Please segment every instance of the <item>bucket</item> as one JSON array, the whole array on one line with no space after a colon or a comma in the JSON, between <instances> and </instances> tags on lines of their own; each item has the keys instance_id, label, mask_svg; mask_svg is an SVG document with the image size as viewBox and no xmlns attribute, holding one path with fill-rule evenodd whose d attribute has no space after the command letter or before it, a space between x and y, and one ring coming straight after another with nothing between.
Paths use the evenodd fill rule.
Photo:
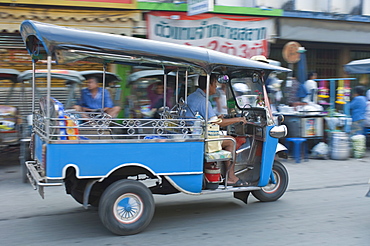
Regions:
<instances>
[{"instance_id":1,"label":"bucket","mask_svg":"<svg viewBox=\"0 0 370 246\"><path fill-rule=\"evenodd\" d=\"M219 183L220 181L221 174L220 173L220 169L215 167L210 167L212 168L206 168L205 171L205 177L207 182L212 183Z\"/></svg>"},{"instance_id":2,"label":"bucket","mask_svg":"<svg viewBox=\"0 0 370 246\"><path fill-rule=\"evenodd\" d=\"M212 168L206 168L204 174L205 174L206 188L209 189L217 189L219 184L221 181L221 176L220 169L215 167L210 167Z\"/></svg>"},{"instance_id":3,"label":"bucket","mask_svg":"<svg viewBox=\"0 0 370 246\"><path fill-rule=\"evenodd\" d=\"M348 135L344 132L332 132L330 148L330 155L331 159L338 160L345 160L349 158L350 156L350 150L349 139Z\"/></svg>"}]
</instances>

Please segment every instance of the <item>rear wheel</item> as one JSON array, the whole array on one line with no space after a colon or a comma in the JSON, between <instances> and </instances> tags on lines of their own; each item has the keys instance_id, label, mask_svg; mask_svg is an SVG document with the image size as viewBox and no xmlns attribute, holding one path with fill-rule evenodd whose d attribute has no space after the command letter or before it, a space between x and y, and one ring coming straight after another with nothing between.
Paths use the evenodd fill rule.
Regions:
<instances>
[{"instance_id":1,"label":"rear wheel","mask_svg":"<svg viewBox=\"0 0 370 246\"><path fill-rule=\"evenodd\" d=\"M112 232L119 235L129 235L138 233L147 227L153 216L155 208L154 200L151 191L143 184L138 181L130 180L119 180L109 186L104 192L100 200L99 207L99 215L104 226Z\"/></svg>"},{"instance_id":2,"label":"rear wheel","mask_svg":"<svg viewBox=\"0 0 370 246\"><path fill-rule=\"evenodd\" d=\"M275 201L279 199L285 192L287 188L289 180L288 172L287 171L284 165L277 161L274 161L274 163L272 169L275 181L276 181L275 184L271 183L270 183L264 187L263 186L261 190L252 191L253 196L257 198L259 200L264 202Z\"/></svg>"}]
</instances>

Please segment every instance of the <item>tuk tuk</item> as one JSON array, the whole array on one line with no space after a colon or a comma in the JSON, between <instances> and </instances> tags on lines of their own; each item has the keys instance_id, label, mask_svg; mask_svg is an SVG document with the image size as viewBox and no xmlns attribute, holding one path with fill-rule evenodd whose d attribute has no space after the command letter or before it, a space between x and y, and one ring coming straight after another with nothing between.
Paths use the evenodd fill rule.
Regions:
<instances>
[{"instance_id":1,"label":"tuk tuk","mask_svg":"<svg viewBox=\"0 0 370 246\"><path fill-rule=\"evenodd\" d=\"M175 100L175 96L184 98L184 84L178 86L178 93L173 93L173 90L176 86L176 81L183 81L184 79L182 74L179 78L179 73L173 72L165 73L165 71L161 69L149 69L146 67L140 67L143 69L141 71L137 71L131 74L127 78L127 87L136 92L131 94L126 98L127 102L126 101L125 105L126 116L135 117L147 117L150 110L150 103L151 105L150 94L154 91L156 84L164 82L164 76L166 76L167 87L166 90L167 101L170 102ZM194 76L189 76L187 85L189 89L192 85L194 80Z\"/></svg>"},{"instance_id":2,"label":"tuk tuk","mask_svg":"<svg viewBox=\"0 0 370 246\"><path fill-rule=\"evenodd\" d=\"M62 103L56 98L50 97L50 90L42 100L36 100L33 96L32 105L39 104L41 109L33 111L33 132L30 145L32 160L26 162L29 180L44 198L44 187L64 185L67 193L84 206L97 206L100 219L106 228L117 235L128 235L140 232L148 226L153 216L155 208L153 195L183 193L191 195L203 195L224 192L233 192L234 197L246 203L250 192L261 201L275 201L285 193L288 183L288 173L284 166L276 158L278 139L286 135L287 130L279 118L276 122L272 115L263 79L265 75L272 71L289 72L288 69L205 49L130 37L86 31L26 20L21 25L20 32L33 62L34 67L42 60L46 60L49 72L52 66L80 60L84 61L101 62L104 74L108 64L120 64L160 68L164 70L163 87L163 105L159 111L160 118L113 118L102 109L97 112L66 112ZM180 76L176 76L174 103L172 107L167 106L167 75L171 71L183 76L185 85L184 95L188 95L187 86L189 75L200 75L206 77L207 87L205 91L206 113L204 118L187 116L191 109L188 105L187 97L183 98L177 95ZM216 74L218 81L227 85L227 100L228 114L223 118L245 117L247 123L230 125L220 131L208 116L210 78L212 74ZM228 185L227 179L230 168L221 169L225 160L235 165L235 174L251 185L244 187ZM218 147L225 139L233 142L233 151L222 150ZM237 83L245 85L248 89L241 94L237 94L234 88ZM49 75L46 88L51 88L53 79ZM107 84L103 76L103 88ZM219 134L226 131L227 137ZM205 168L205 164L210 164L211 168Z\"/></svg>"},{"instance_id":3,"label":"tuk tuk","mask_svg":"<svg viewBox=\"0 0 370 246\"><path fill-rule=\"evenodd\" d=\"M49 71L44 69L39 69L35 70L27 70L18 74L16 81L21 84L23 89L22 104L22 118L23 116L20 147L20 154L19 159L21 164L22 178L22 182L27 182L28 179L26 175L26 168L24 164L26 160L30 160L30 154L27 145L29 144L32 130L32 112L39 109L39 105L30 104L33 94L34 100L39 100L46 95L45 84L46 79L49 75L54 81L58 79L58 83L55 83L54 87L50 88L51 96L56 97L66 105L66 108L70 108L76 102L78 95L78 90L85 79L78 71L61 69L53 69ZM32 89L30 88L29 84L33 84Z\"/></svg>"},{"instance_id":4,"label":"tuk tuk","mask_svg":"<svg viewBox=\"0 0 370 246\"><path fill-rule=\"evenodd\" d=\"M8 85L4 87L6 89L4 94L3 103L0 103L0 150L8 146L13 145L19 144L20 134L20 122L21 120L19 114L19 109L14 105L9 105L10 99L13 95L14 90L17 84L17 76L21 73L17 70L13 69L0 69L0 79L1 83L7 83Z\"/></svg>"}]
</instances>

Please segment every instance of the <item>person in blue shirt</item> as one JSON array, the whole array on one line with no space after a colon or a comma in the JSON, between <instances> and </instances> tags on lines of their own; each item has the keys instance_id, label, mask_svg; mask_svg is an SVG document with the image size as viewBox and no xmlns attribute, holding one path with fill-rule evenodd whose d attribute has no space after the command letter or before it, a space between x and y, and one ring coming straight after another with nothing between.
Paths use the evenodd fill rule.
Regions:
<instances>
[{"instance_id":1,"label":"person in blue shirt","mask_svg":"<svg viewBox=\"0 0 370 246\"><path fill-rule=\"evenodd\" d=\"M187 100L187 104L190 110L187 110L186 115L188 117L195 117L196 111L206 120L206 84L207 84L205 76L200 76L198 80L198 86L197 90L188 96ZM228 181L227 185L235 186L236 187L249 186L249 183L240 179L235 175L234 164L227 160L226 165L229 169ZM221 127L223 127L234 124L240 124L238 123L246 124L247 122L246 117L239 117L224 119L221 114L222 121L218 123ZM209 95L215 94L217 89L217 78L215 74L212 74L210 78ZM218 119L218 117L212 107L211 102L208 102L208 120ZM222 149L232 152L233 150L233 142L230 140L223 140L222 143ZM232 137L230 136L223 136L226 137Z\"/></svg>"},{"instance_id":2,"label":"person in blue shirt","mask_svg":"<svg viewBox=\"0 0 370 246\"><path fill-rule=\"evenodd\" d=\"M116 118L121 108L119 106L115 106L112 101L109 94L108 90L104 89L104 107L102 104L103 88L99 87L99 83L97 77L90 77L87 81L87 88L81 89L81 96L78 104L73 107L78 111L83 112L96 112L102 109L105 113L109 114L112 118Z\"/></svg>"},{"instance_id":3,"label":"person in blue shirt","mask_svg":"<svg viewBox=\"0 0 370 246\"><path fill-rule=\"evenodd\" d=\"M354 92L354 97L350 103L350 107L352 120L351 131L350 135L363 134L365 119L367 100L365 96L364 97L365 89L363 86L357 86L354 88L355 94Z\"/></svg>"}]
</instances>

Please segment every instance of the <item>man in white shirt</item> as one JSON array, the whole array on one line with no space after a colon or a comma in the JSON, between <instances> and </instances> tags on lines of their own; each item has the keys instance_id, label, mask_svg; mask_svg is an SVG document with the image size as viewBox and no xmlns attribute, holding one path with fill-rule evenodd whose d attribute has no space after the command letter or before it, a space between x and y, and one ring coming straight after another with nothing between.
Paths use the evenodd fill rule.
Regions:
<instances>
[{"instance_id":1,"label":"man in white shirt","mask_svg":"<svg viewBox=\"0 0 370 246\"><path fill-rule=\"evenodd\" d=\"M317 82L313 79L317 79L317 73L315 72L310 72L308 75L308 79L304 84L305 87L308 94L307 95L302 101L307 103L312 102L317 103L317 91L318 87L317 86Z\"/></svg>"}]
</instances>

